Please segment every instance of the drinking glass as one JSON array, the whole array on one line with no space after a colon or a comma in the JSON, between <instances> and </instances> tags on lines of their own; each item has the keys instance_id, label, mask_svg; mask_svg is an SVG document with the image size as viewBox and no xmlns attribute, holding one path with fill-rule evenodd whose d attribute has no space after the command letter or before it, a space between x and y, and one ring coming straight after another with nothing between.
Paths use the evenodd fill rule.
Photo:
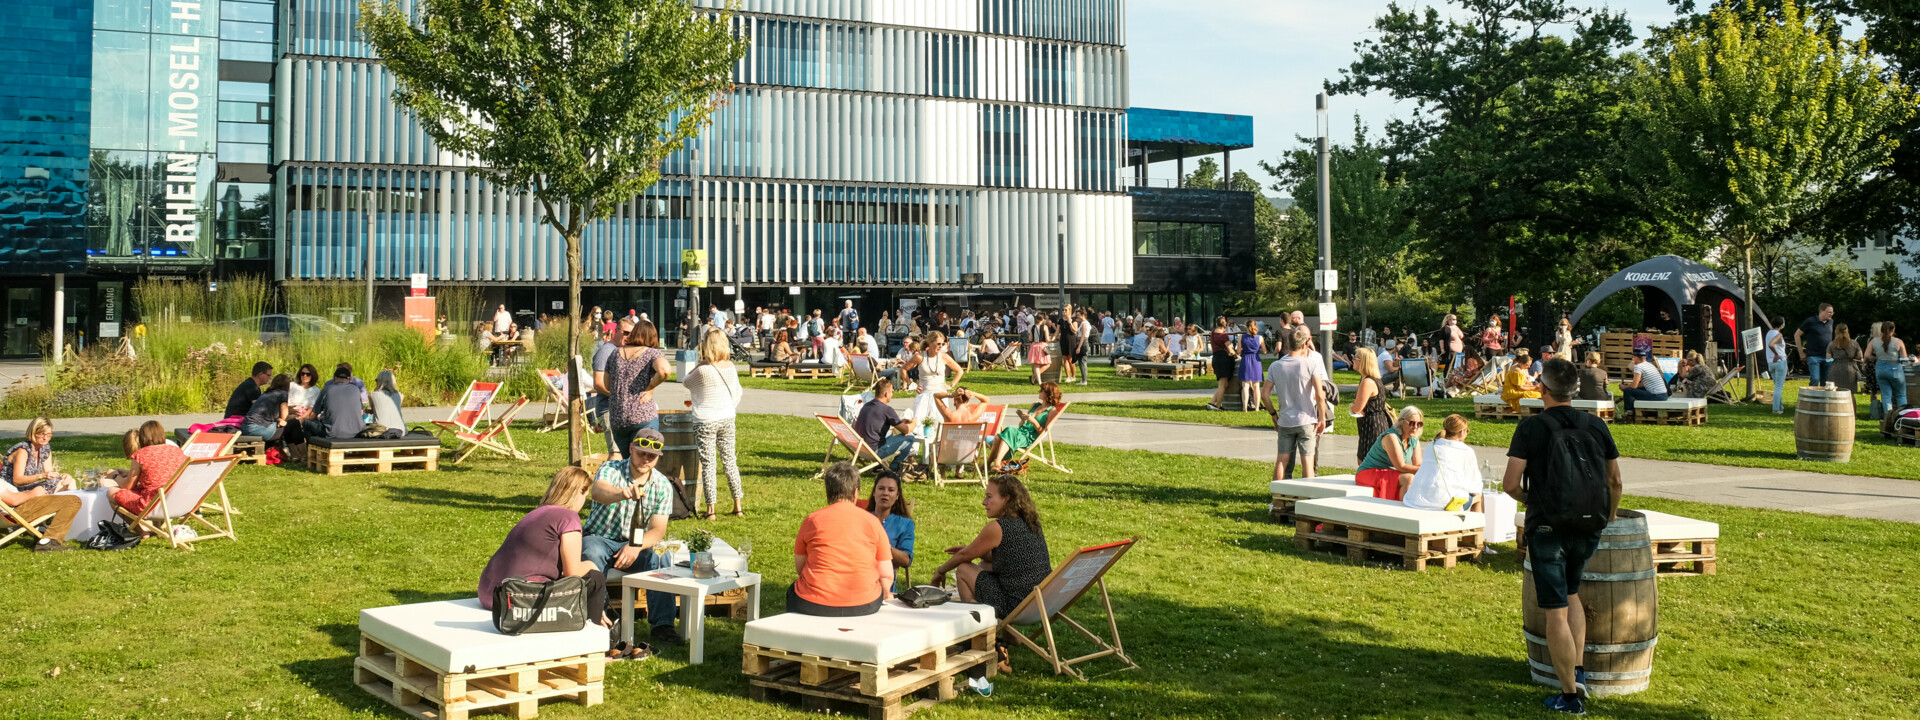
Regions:
<instances>
[{"instance_id":1,"label":"drinking glass","mask_svg":"<svg viewBox=\"0 0 1920 720\"><path fill-rule=\"evenodd\" d=\"M742 559L742 565L743 569L751 569L748 567L753 553L754 547L751 539L743 539L736 549Z\"/></svg>"}]
</instances>

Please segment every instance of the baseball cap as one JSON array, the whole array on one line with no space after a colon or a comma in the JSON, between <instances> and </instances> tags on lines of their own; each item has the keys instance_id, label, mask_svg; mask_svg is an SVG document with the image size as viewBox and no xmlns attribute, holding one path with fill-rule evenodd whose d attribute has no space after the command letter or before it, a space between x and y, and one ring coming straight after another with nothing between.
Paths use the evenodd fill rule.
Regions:
<instances>
[{"instance_id":1,"label":"baseball cap","mask_svg":"<svg viewBox=\"0 0 1920 720\"><path fill-rule=\"evenodd\" d=\"M659 456L663 454L664 442L664 437L659 431L649 428L638 430L628 448L633 452L644 453Z\"/></svg>"}]
</instances>

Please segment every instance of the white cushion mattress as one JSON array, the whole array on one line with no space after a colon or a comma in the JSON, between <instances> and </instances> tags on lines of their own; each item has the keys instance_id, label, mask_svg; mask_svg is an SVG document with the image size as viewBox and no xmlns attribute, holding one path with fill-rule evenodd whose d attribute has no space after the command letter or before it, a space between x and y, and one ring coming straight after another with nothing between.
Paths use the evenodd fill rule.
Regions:
<instances>
[{"instance_id":1,"label":"white cushion mattress","mask_svg":"<svg viewBox=\"0 0 1920 720\"><path fill-rule=\"evenodd\" d=\"M745 644L835 659L876 664L896 662L946 645L994 626L996 622L993 608L987 605L952 602L924 609L914 609L894 600L884 604L877 614L862 617L830 618L788 613L764 618L747 623L743 635Z\"/></svg>"},{"instance_id":2,"label":"white cushion mattress","mask_svg":"<svg viewBox=\"0 0 1920 720\"><path fill-rule=\"evenodd\" d=\"M1520 404L1522 407L1543 408L1545 407L1543 400L1538 398L1520 398Z\"/></svg>"},{"instance_id":3,"label":"white cushion mattress","mask_svg":"<svg viewBox=\"0 0 1920 720\"><path fill-rule=\"evenodd\" d=\"M1417 535L1467 530L1484 529L1485 521L1482 513L1436 511L1411 508L1398 501L1369 497L1345 497L1299 501L1295 506L1295 516L1377 529L1404 534Z\"/></svg>"},{"instance_id":4,"label":"white cushion mattress","mask_svg":"<svg viewBox=\"0 0 1920 720\"><path fill-rule=\"evenodd\" d=\"M1577 399L1571 401L1571 406L1577 409L1587 410L1608 409L1614 409L1614 402L1611 400L1581 400Z\"/></svg>"},{"instance_id":5,"label":"white cushion mattress","mask_svg":"<svg viewBox=\"0 0 1920 720\"><path fill-rule=\"evenodd\" d=\"M448 672L464 672L470 666L478 670L606 652L609 646L609 631L589 621L579 632L530 633L517 636L502 635L492 626L491 611L482 609L477 598L363 609L360 614L361 633L436 669Z\"/></svg>"},{"instance_id":6,"label":"white cushion mattress","mask_svg":"<svg viewBox=\"0 0 1920 720\"><path fill-rule=\"evenodd\" d=\"M1691 539L1717 539L1719 534L1718 523L1704 521L1647 510L1638 510L1645 516L1651 539L1657 541Z\"/></svg>"},{"instance_id":7,"label":"white cushion mattress","mask_svg":"<svg viewBox=\"0 0 1920 720\"><path fill-rule=\"evenodd\" d=\"M1312 499L1342 497L1369 496L1374 492L1372 488L1357 485L1350 479L1344 483L1330 482L1316 482L1314 478L1305 479L1274 481L1270 483L1271 494L1307 498Z\"/></svg>"},{"instance_id":8,"label":"white cushion mattress","mask_svg":"<svg viewBox=\"0 0 1920 720\"><path fill-rule=\"evenodd\" d=\"M1498 394L1482 394L1474 396L1473 401L1476 405L1487 405L1492 404L1505 405L1506 401Z\"/></svg>"},{"instance_id":9,"label":"white cushion mattress","mask_svg":"<svg viewBox=\"0 0 1920 720\"><path fill-rule=\"evenodd\" d=\"M1651 409L1674 410L1696 407L1704 408L1707 404L1706 398L1676 398L1663 401L1636 400L1633 406L1637 409Z\"/></svg>"}]
</instances>

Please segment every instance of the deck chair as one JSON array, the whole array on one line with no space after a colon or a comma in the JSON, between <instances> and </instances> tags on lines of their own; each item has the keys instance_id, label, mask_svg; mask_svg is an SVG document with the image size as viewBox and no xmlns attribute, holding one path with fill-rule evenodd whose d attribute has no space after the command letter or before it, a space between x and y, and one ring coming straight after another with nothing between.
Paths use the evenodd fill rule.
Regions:
<instances>
[{"instance_id":1,"label":"deck chair","mask_svg":"<svg viewBox=\"0 0 1920 720\"><path fill-rule=\"evenodd\" d=\"M569 422L569 414L567 410L567 395L570 383L564 370L542 369L538 371L546 390L542 409L544 425L536 431L544 433L565 428Z\"/></svg>"},{"instance_id":2,"label":"deck chair","mask_svg":"<svg viewBox=\"0 0 1920 720\"><path fill-rule=\"evenodd\" d=\"M456 432L454 437L459 443L452 463L458 464L475 452L484 449L514 460L527 461L532 458L518 449L510 433L510 425L520 411L529 404L528 397L522 396L483 431L466 431Z\"/></svg>"},{"instance_id":3,"label":"deck chair","mask_svg":"<svg viewBox=\"0 0 1920 720\"><path fill-rule=\"evenodd\" d=\"M1432 384L1432 374L1426 360L1422 358L1410 358L1401 360L1400 382L1403 393L1408 396L1425 395Z\"/></svg>"},{"instance_id":4,"label":"deck chair","mask_svg":"<svg viewBox=\"0 0 1920 720\"><path fill-rule=\"evenodd\" d=\"M948 353L952 358L963 370L973 370L974 350L975 346L962 339L960 342L948 342Z\"/></svg>"},{"instance_id":5,"label":"deck chair","mask_svg":"<svg viewBox=\"0 0 1920 720\"><path fill-rule=\"evenodd\" d=\"M1065 467L1058 462L1051 436L1051 426L1056 423L1072 402L1063 402L1053 407L1044 424L1039 427L1039 434L1031 445L1019 451L1018 459L1030 459L1066 474L1072 474L1072 470Z\"/></svg>"},{"instance_id":6,"label":"deck chair","mask_svg":"<svg viewBox=\"0 0 1920 720\"><path fill-rule=\"evenodd\" d=\"M831 438L824 457L820 472L816 474L815 479L822 477L826 468L832 463L832 457L836 447L844 447L853 453L852 461L860 474L884 463L889 465L897 454L882 457L857 434L845 420L833 415L816 415L815 417L830 431ZM863 465L868 459L873 461Z\"/></svg>"},{"instance_id":7,"label":"deck chair","mask_svg":"<svg viewBox=\"0 0 1920 720\"><path fill-rule=\"evenodd\" d=\"M239 433L218 433L202 431L192 434L181 447L182 454L191 459L203 459L231 454L231 447L239 437Z\"/></svg>"},{"instance_id":8,"label":"deck chair","mask_svg":"<svg viewBox=\"0 0 1920 720\"><path fill-rule=\"evenodd\" d=\"M146 513L138 517L116 504L113 509L133 527L151 533L176 548L194 549L193 543L218 538L237 539L232 526L233 513L224 485L224 478L242 459L238 456L226 455L207 458L191 459L182 465L162 489ZM180 538L174 535L175 527L191 527L190 518L212 532L191 538ZM224 526L216 525L204 516L209 508L220 512ZM217 492L218 504L212 501Z\"/></svg>"},{"instance_id":9,"label":"deck chair","mask_svg":"<svg viewBox=\"0 0 1920 720\"><path fill-rule=\"evenodd\" d=\"M985 370L996 369L1017 370L1023 347L1023 343L1016 341L1005 344L1001 353L995 360L988 362L983 361L980 365L980 369Z\"/></svg>"},{"instance_id":10,"label":"deck chair","mask_svg":"<svg viewBox=\"0 0 1920 720\"><path fill-rule=\"evenodd\" d=\"M876 382L878 375L878 365L872 356L866 354L849 352L845 354L849 371L846 377L845 389L851 389L857 387L865 388L870 387Z\"/></svg>"},{"instance_id":11,"label":"deck chair","mask_svg":"<svg viewBox=\"0 0 1920 720\"><path fill-rule=\"evenodd\" d=\"M432 421L436 431L444 436L478 432L478 427L486 418L491 402L501 387L501 383L473 381L448 419Z\"/></svg>"},{"instance_id":12,"label":"deck chair","mask_svg":"<svg viewBox=\"0 0 1920 720\"><path fill-rule=\"evenodd\" d=\"M1087 676L1073 666L1098 658L1111 656L1126 664L1125 669L1138 669L1137 665L1124 652L1108 592L1104 584L1104 576L1137 541L1136 537L1124 541L1079 549L1061 563L999 623L1000 637L1013 637L1019 644L1031 649L1052 664L1055 674L1069 674L1084 681ZM1064 614L1093 586L1098 586L1108 622L1111 644ZM1082 634L1101 649L1073 659L1062 659L1055 641L1053 627L1056 622L1063 623ZM1040 625L1045 646L1017 627Z\"/></svg>"},{"instance_id":13,"label":"deck chair","mask_svg":"<svg viewBox=\"0 0 1920 720\"><path fill-rule=\"evenodd\" d=\"M1740 377L1744 370L1744 366L1738 366L1728 371L1718 379L1714 387L1706 396L1710 403L1734 404L1738 401L1727 388L1728 384L1733 380Z\"/></svg>"},{"instance_id":14,"label":"deck chair","mask_svg":"<svg viewBox=\"0 0 1920 720\"><path fill-rule=\"evenodd\" d=\"M992 424L985 422L969 422L965 423L944 423L938 426L933 453L933 476L936 487L955 482L977 482L984 486L988 477L984 465L987 454L982 450L993 436ZM957 471L970 467L974 469L974 478L962 481L957 477L950 478L943 474L942 467L953 466Z\"/></svg>"},{"instance_id":15,"label":"deck chair","mask_svg":"<svg viewBox=\"0 0 1920 720\"><path fill-rule=\"evenodd\" d=\"M40 517L28 518L21 516L16 508L0 501L0 531L5 531L5 535L0 535L0 547L3 547L22 535L30 535L35 543L46 537L37 527L53 519L57 515L52 512ZM14 528L8 531L8 527Z\"/></svg>"}]
</instances>

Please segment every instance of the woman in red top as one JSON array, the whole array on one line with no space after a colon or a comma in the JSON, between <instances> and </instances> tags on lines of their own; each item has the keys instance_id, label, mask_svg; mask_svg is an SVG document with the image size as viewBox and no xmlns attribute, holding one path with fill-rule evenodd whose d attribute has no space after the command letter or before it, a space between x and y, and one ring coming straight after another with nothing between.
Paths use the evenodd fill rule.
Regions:
<instances>
[{"instance_id":1,"label":"woman in red top","mask_svg":"<svg viewBox=\"0 0 1920 720\"><path fill-rule=\"evenodd\" d=\"M130 455L130 468L125 478L120 481L121 488L111 494L113 504L137 516L144 514L187 459L179 448L167 444L163 426L159 422L149 420L137 430L140 447Z\"/></svg>"}]
</instances>

